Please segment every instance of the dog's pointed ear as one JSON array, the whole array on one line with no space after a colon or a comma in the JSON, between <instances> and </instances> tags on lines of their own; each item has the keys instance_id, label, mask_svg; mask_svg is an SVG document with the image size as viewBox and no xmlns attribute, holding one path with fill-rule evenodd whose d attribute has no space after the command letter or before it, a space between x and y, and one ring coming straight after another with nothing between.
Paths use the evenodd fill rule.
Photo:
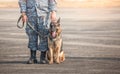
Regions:
<instances>
[{"instance_id":1,"label":"dog's pointed ear","mask_svg":"<svg viewBox=\"0 0 120 74\"><path fill-rule=\"evenodd\" d=\"M61 24L60 23L60 16L59 19L58 18L57 23Z\"/></svg>"}]
</instances>

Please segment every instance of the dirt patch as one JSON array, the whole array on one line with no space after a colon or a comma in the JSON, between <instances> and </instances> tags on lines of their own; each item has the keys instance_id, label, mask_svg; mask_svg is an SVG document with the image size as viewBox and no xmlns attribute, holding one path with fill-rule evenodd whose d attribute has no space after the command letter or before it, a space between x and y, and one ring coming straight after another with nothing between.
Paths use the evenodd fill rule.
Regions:
<instances>
[{"instance_id":1,"label":"dirt patch","mask_svg":"<svg viewBox=\"0 0 120 74\"><path fill-rule=\"evenodd\" d=\"M106 1L102 2L94 1L86 1L88 2L84 1L79 2L81 1L70 1L62 0L58 0L58 7L65 7L69 8L67 7L74 8L83 8L87 7L85 8L96 7L120 7L120 1ZM9 6L9 8L13 7L12 8L20 7L18 5L18 1L0 1L0 8L5 8L3 7L8 8Z\"/></svg>"},{"instance_id":2,"label":"dirt patch","mask_svg":"<svg viewBox=\"0 0 120 74\"><path fill-rule=\"evenodd\" d=\"M70 7L81 8L88 7L86 8L93 7L120 7L120 1L113 1L115 0L111 1L113 0L109 1L70 1L62 0L58 0L58 7Z\"/></svg>"},{"instance_id":3,"label":"dirt patch","mask_svg":"<svg viewBox=\"0 0 120 74\"><path fill-rule=\"evenodd\" d=\"M15 2L0 2L0 8L17 8L18 6L18 2L16 1L17 2L13 1Z\"/></svg>"}]
</instances>

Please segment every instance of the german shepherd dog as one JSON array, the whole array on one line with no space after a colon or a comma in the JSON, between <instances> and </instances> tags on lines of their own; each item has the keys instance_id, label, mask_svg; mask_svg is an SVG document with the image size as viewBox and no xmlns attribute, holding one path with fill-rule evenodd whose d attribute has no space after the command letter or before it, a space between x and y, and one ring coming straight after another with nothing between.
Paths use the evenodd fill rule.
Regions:
<instances>
[{"instance_id":1,"label":"german shepherd dog","mask_svg":"<svg viewBox=\"0 0 120 74\"><path fill-rule=\"evenodd\" d=\"M56 22L52 22L50 23L49 34L48 41L48 45L49 51L48 49L47 56L48 62L49 64L53 64L54 62L58 64L64 61L65 59L65 55L63 50L62 49L62 39L61 34L62 30L60 24L60 17Z\"/></svg>"}]
</instances>

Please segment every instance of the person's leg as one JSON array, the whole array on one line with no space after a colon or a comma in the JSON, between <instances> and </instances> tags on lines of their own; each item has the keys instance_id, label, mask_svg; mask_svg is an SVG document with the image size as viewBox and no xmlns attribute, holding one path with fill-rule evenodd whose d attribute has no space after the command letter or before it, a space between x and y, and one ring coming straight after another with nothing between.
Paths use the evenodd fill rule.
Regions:
<instances>
[{"instance_id":1,"label":"person's leg","mask_svg":"<svg viewBox=\"0 0 120 74\"><path fill-rule=\"evenodd\" d=\"M46 51L41 51L40 60L41 65L42 64L46 64L47 63L46 58Z\"/></svg>"},{"instance_id":2,"label":"person's leg","mask_svg":"<svg viewBox=\"0 0 120 74\"><path fill-rule=\"evenodd\" d=\"M28 61L27 62L28 64L32 64L37 63L36 54L36 52L38 48L38 34L27 25L26 26L26 32L28 36L29 42L28 43L28 47L30 50L30 57ZM37 21L36 23L37 19L36 21L35 17L30 17L32 18L28 19L29 23L37 30Z\"/></svg>"},{"instance_id":3,"label":"person's leg","mask_svg":"<svg viewBox=\"0 0 120 74\"><path fill-rule=\"evenodd\" d=\"M40 33L39 37L40 41L39 45L39 49L41 52L40 59L40 63L43 64L47 63L46 60L46 52L48 49L48 41L46 36L48 35L48 27L45 23L45 17L42 16L38 18L39 20L38 26L39 24L38 29L39 33Z\"/></svg>"},{"instance_id":4,"label":"person's leg","mask_svg":"<svg viewBox=\"0 0 120 74\"><path fill-rule=\"evenodd\" d=\"M37 63L36 54L36 50L30 50L30 57L28 61L27 60L27 64L36 64Z\"/></svg>"}]
</instances>

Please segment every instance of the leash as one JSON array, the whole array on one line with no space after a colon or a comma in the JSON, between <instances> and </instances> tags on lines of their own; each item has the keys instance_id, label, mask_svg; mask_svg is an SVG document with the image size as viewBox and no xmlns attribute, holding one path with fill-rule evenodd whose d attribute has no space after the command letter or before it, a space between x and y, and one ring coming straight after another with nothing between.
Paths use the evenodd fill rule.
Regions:
<instances>
[{"instance_id":1,"label":"leash","mask_svg":"<svg viewBox=\"0 0 120 74\"><path fill-rule=\"evenodd\" d=\"M26 22L29 27L39 35L39 36L44 38L48 37L48 35L42 36L44 35L39 34L41 33L36 30L35 29L31 24L30 22ZM19 24L20 20L21 22L22 16L23 15L21 15L18 20L17 22L17 26L20 30L21 29L23 28L25 23L23 22L21 27Z\"/></svg>"},{"instance_id":2,"label":"leash","mask_svg":"<svg viewBox=\"0 0 120 74\"><path fill-rule=\"evenodd\" d=\"M22 19L22 15L21 15L18 20L17 23L17 27L21 29L24 27L24 22L23 22L21 27L19 24L20 20Z\"/></svg>"}]
</instances>

